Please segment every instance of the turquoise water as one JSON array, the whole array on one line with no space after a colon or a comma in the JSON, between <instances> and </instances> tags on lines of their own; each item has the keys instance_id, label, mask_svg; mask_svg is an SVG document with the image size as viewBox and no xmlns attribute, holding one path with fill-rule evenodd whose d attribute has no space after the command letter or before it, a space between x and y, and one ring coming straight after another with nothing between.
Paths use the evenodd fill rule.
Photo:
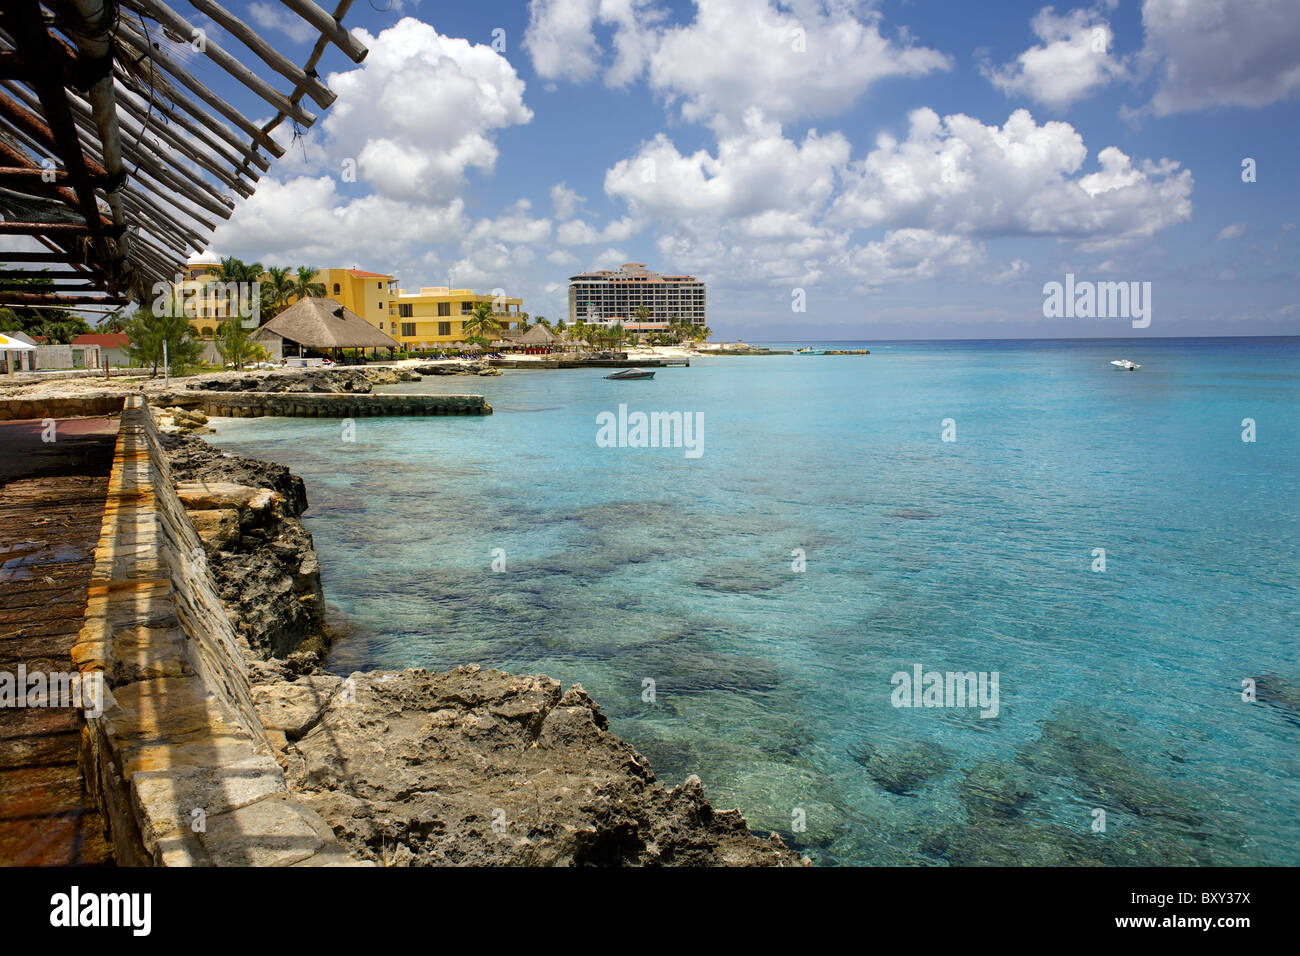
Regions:
<instances>
[{"instance_id":1,"label":"turquoise water","mask_svg":"<svg viewBox=\"0 0 1300 956\"><path fill-rule=\"evenodd\" d=\"M715 806L740 806L755 829L776 831L823 863L925 865L1034 862L1300 864L1300 736L1296 543L1300 526L1300 339L1041 342L868 343L870 357L697 358L691 368L661 369L653 381L607 382L600 371L510 372L499 378L439 378L383 390L484 393L496 411L485 418L359 419L348 443L337 421L262 419L223 422L214 444L288 465L306 480L327 596L348 622L329 663L335 671L476 663L582 683L667 783L700 773ZM999 673L999 716L986 719L970 708L894 708L891 675L928 670ZM703 413L704 450L597 447L597 414L629 410ZM1242 679L1260 680L1263 701L1242 701ZM1107 365L1124 356L1144 365L1128 374ZM1257 441L1242 442L1243 418L1255 419ZM941 441L942 420L953 419L957 441ZM1094 548L1106 549L1106 571L1094 573ZM792 571L795 548L806 554L806 571ZM504 549L505 572L493 572L494 549Z\"/></svg>"}]
</instances>

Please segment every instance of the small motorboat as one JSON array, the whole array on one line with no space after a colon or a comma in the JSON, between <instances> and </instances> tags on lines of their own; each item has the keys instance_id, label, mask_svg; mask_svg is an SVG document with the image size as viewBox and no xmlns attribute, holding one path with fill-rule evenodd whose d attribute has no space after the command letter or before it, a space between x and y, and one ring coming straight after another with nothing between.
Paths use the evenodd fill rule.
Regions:
<instances>
[{"instance_id":1,"label":"small motorboat","mask_svg":"<svg viewBox=\"0 0 1300 956\"><path fill-rule=\"evenodd\" d=\"M800 349L796 350L795 354L800 354L821 355L825 354L825 350L814 349L810 347L805 347Z\"/></svg>"},{"instance_id":2,"label":"small motorboat","mask_svg":"<svg viewBox=\"0 0 1300 956\"><path fill-rule=\"evenodd\" d=\"M647 369L627 368L610 374L605 376L606 379L615 380L653 379L656 371Z\"/></svg>"},{"instance_id":3,"label":"small motorboat","mask_svg":"<svg viewBox=\"0 0 1300 956\"><path fill-rule=\"evenodd\" d=\"M1141 365L1125 359L1111 361L1111 365L1119 369L1127 371L1134 371L1140 369Z\"/></svg>"}]
</instances>

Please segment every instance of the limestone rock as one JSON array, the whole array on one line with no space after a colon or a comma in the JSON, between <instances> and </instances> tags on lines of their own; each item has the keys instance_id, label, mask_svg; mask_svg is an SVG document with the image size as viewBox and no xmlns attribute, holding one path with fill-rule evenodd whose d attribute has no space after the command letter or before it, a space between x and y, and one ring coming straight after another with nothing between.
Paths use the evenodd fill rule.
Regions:
<instances>
[{"instance_id":1,"label":"limestone rock","mask_svg":"<svg viewBox=\"0 0 1300 956\"><path fill-rule=\"evenodd\" d=\"M672 790L657 781L645 758L607 730L607 721L580 686L565 692L549 677L513 675L469 666L442 673L414 670L351 675L353 693L332 695L317 723L285 752L291 790L330 824L341 843L360 856L389 865L800 865L803 861L778 840L763 840L750 833L739 811L714 811L697 777Z\"/></svg>"},{"instance_id":2,"label":"limestone rock","mask_svg":"<svg viewBox=\"0 0 1300 956\"><path fill-rule=\"evenodd\" d=\"M252 687L253 701L263 725L269 731L279 731L290 741L298 740L313 727L342 683L342 679L332 675L304 676L293 683L275 682L260 684Z\"/></svg>"},{"instance_id":3,"label":"limestone rock","mask_svg":"<svg viewBox=\"0 0 1300 956\"><path fill-rule=\"evenodd\" d=\"M190 510L187 513L204 545L211 548L220 549L238 540L240 524L238 510L231 508L216 508L212 509Z\"/></svg>"}]
</instances>

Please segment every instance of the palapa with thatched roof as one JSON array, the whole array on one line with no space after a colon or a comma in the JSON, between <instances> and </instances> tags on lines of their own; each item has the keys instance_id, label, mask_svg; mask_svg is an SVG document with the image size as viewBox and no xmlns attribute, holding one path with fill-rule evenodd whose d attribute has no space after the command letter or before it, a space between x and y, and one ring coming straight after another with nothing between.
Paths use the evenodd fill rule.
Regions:
<instances>
[{"instance_id":1,"label":"palapa with thatched roof","mask_svg":"<svg viewBox=\"0 0 1300 956\"><path fill-rule=\"evenodd\" d=\"M540 324L535 324L526 331L517 341L522 345L530 347L556 345L561 339L544 326Z\"/></svg>"},{"instance_id":2,"label":"palapa with thatched roof","mask_svg":"<svg viewBox=\"0 0 1300 956\"><path fill-rule=\"evenodd\" d=\"M255 341L268 346L279 342L291 342L299 346L300 353L303 348L318 350L400 348L398 342L331 298L306 297L284 310L259 328L252 337Z\"/></svg>"},{"instance_id":3,"label":"palapa with thatched roof","mask_svg":"<svg viewBox=\"0 0 1300 956\"><path fill-rule=\"evenodd\" d=\"M493 344L516 348L545 348L557 346L562 342L561 338L542 325L538 324L531 327L525 332L510 330L503 331Z\"/></svg>"}]
</instances>

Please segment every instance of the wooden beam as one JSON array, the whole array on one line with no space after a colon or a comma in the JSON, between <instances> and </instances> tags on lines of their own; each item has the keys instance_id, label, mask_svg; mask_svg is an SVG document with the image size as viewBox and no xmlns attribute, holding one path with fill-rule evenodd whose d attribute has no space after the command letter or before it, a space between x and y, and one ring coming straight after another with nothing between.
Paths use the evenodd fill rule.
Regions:
<instances>
[{"instance_id":1,"label":"wooden beam","mask_svg":"<svg viewBox=\"0 0 1300 956\"><path fill-rule=\"evenodd\" d=\"M257 151L255 146L240 140L231 129L210 115L176 90L167 79L151 70L150 82L159 96L169 100L180 109L159 110L159 119L166 123L174 123L232 164L240 174L247 175L256 180L259 176L249 168L250 162L264 172L270 168L270 160ZM130 102L133 115L143 123L149 122L148 98L134 87L135 79L119 65L115 70L120 102Z\"/></svg>"},{"instance_id":2,"label":"wooden beam","mask_svg":"<svg viewBox=\"0 0 1300 956\"><path fill-rule=\"evenodd\" d=\"M120 96L118 102L122 110L119 121L124 132L137 141L143 141L145 134L155 137L216 178L245 197L251 196L254 191L252 186L214 160L205 152L197 148L195 143L179 135L165 123L151 123L146 127L148 113L141 117L136 114L137 107ZM241 166L237 160L230 164L238 170ZM156 154L165 155L164 151L155 149ZM251 178L256 181L257 175L253 174Z\"/></svg>"},{"instance_id":3,"label":"wooden beam","mask_svg":"<svg viewBox=\"0 0 1300 956\"><path fill-rule=\"evenodd\" d=\"M0 266L0 281L20 279L42 279L75 278L82 277L86 274L72 270L59 270L55 271L26 269L12 269ZM0 257L8 255L0 252Z\"/></svg>"},{"instance_id":4,"label":"wooden beam","mask_svg":"<svg viewBox=\"0 0 1300 956\"><path fill-rule=\"evenodd\" d=\"M92 235L100 234L101 217L93 188L87 178L87 174L105 174L106 170L86 160L78 140L61 78L50 75L57 53L45 24L39 0L7 0L6 21L29 61L46 69L30 81L38 96L44 116L44 121L32 124L33 118L7 97L0 96L0 111L13 122L24 125L30 133L43 142L42 129L54 151L70 174L83 218ZM99 250L105 262L111 260L111 252L105 244Z\"/></svg>"},{"instance_id":5,"label":"wooden beam","mask_svg":"<svg viewBox=\"0 0 1300 956\"><path fill-rule=\"evenodd\" d=\"M82 222L31 222L6 220L0 222L0 234L13 235L52 235L91 236L91 230Z\"/></svg>"},{"instance_id":6,"label":"wooden beam","mask_svg":"<svg viewBox=\"0 0 1300 956\"><path fill-rule=\"evenodd\" d=\"M51 283L42 285L40 288L54 294L66 294L101 291L105 284L101 282L84 283L65 283L52 281ZM0 273L0 291L18 291L29 290L33 288L31 284L6 277L3 273Z\"/></svg>"},{"instance_id":7,"label":"wooden beam","mask_svg":"<svg viewBox=\"0 0 1300 956\"><path fill-rule=\"evenodd\" d=\"M20 293L0 291L0 305L129 305L133 300L126 297L108 295L97 297L87 297L52 294Z\"/></svg>"},{"instance_id":8,"label":"wooden beam","mask_svg":"<svg viewBox=\"0 0 1300 956\"><path fill-rule=\"evenodd\" d=\"M119 22L118 37L139 53L143 54L190 90L206 104L254 139L260 145L278 159L286 150L240 113L164 53L149 40L142 36L125 19ZM197 115L202 118L201 112Z\"/></svg>"},{"instance_id":9,"label":"wooden beam","mask_svg":"<svg viewBox=\"0 0 1300 956\"><path fill-rule=\"evenodd\" d=\"M228 53L212 38L203 33L202 52L230 75L277 110L284 113L303 125L308 127L314 124L317 117L289 99L259 77ZM189 22L160 0L124 0L125 5L133 9L141 10L187 40L200 34Z\"/></svg>"},{"instance_id":10,"label":"wooden beam","mask_svg":"<svg viewBox=\"0 0 1300 956\"><path fill-rule=\"evenodd\" d=\"M314 75L310 75L283 56L276 49L266 42L252 29L212 0L189 0L199 12L204 13L243 43L272 69L293 83L296 89L301 89L323 108L328 108L338 97Z\"/></svg>"},{"instance_id":11,"label":"wooden beam","mask_svg":"<svg viewBox=\"0 0 1300 956\"><path fill-rule=\"evenodd\" d=\"M56 252L52 250L50 252L10 251L0 251L0 261L11 263L40 263L45 262L76 263L76 258L71 253L63 252Z\"/></svg>"},{"instance_id":12,"label":"wooden beam","mask_svg":"<svg viewBox=\"0 0 1300 956\"><path fill-rule=\"evenodd\" d=\"M361 63L368 53L367 49L341 25L340 21L350 2L341 5L341 11L332 16L310 0L280 0L284 4L313 26L340 49L355 63Z\"/></svg>"}]
</instances>

